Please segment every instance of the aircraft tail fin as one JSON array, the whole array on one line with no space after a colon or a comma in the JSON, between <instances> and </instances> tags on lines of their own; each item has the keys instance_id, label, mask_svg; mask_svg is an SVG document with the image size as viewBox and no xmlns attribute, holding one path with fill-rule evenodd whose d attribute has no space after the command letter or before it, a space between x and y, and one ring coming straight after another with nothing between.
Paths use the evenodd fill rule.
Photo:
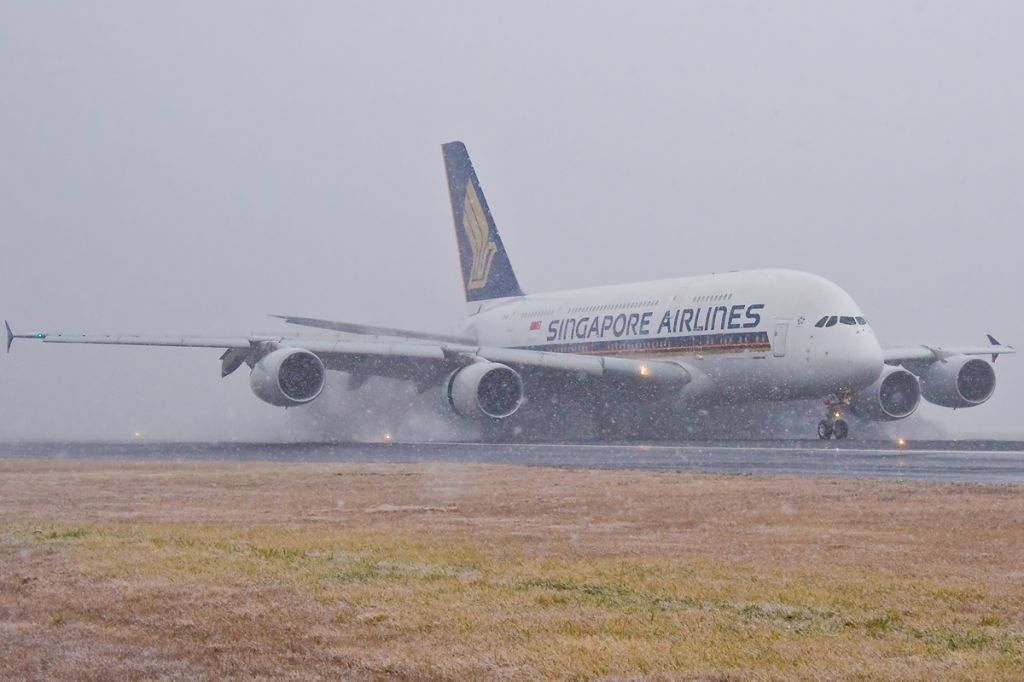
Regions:
<instances>
[{"instance_id":1,"label":"aircraft tail fin","mask_svg":"<svg viewBox=\"0 0 1024 682\"><path fill-rule=\"evenodd\" d=\"M464 144L456 140L442 145L465 292L467 303L523 295L502 242Z\"/></svg>"}]
</instances>

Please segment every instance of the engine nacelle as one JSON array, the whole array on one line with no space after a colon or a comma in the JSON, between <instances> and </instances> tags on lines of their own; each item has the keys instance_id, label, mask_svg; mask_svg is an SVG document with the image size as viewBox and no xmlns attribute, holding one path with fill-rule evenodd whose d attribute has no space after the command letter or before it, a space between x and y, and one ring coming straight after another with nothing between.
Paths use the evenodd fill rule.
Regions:
<instances>
[{"instance_id":1,"label":"engine nacelle","mask_svg":"<svg viewBox=\"0 0 1024 682\"><path fill-rule=\"evenodd\" d=\"M520 375L512 369L502 364L490 362L477 362L461 368L450 375L444 385L445 397L449 405L461 416L469 418L477 418L484 417L497 420L512 416L521 406L524 396L523 385Z\"/></svg>"},{"instance_id":2,"label":"engine nacelle","mask_svg":"<svg viewBox=\"0 0 1024 682\"><path fill-rule=\"evenodd\" d=\"M923 396L927 401L940 406L953 408L972 407L985 402L993 395L996 383L994 369L990 363L980 358L973 358L963 355L957 355L932 363L920 375Z\"/></svg>"},{"instance_id":3,"label":"engine nacelle","mask_svg":"<svg viewBox=\"0 0 1024 682\"><path fill-rule=\"evenodd\" d=\"M308 350L296 348L281 348L266 355L256 363L250 375L250 384L253 391L261 400L276 406L288 407L309 403L320 395L325 385L326 371L323 363L318 356Z\"/></svg>"},{"instance_id":4,"label":"engine nacelle","mask_svg":"<svg viewBox=\"0 0 1024 682\"><path fill-rule=\"evenodd\" d=\"M855 394L851 403L851 408L854 413L863 418L876 421L889 421L902 419L908 417L916 411L921 399L921 386L917 377L905 369L898 367L886 366L881 375L873 384Z\"/></svg>"}]
</instances>

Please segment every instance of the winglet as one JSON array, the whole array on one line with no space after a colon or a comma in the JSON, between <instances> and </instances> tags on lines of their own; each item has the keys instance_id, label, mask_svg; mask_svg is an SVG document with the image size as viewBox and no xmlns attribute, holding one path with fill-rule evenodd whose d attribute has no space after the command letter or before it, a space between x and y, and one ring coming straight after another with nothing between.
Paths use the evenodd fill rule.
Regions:
<instances>
[{"instance_id":1,"label":"winglet","mask_svg":"<svg viewBox=\"0 0 1024 682\"><path fill-rule=\"evenodd\" d=\"M991 345L996 346L1002 345L990 334L987 334L987 337ZM998 354L992 354L992 363L994 364L998 358Z\"/></svg>"},{"instance_id":2,"label":"winglet","mask_svg":"<svg viewBox=\"0 0 1024 682\"><path fill-rule=\"evenodd\" d=\"M14 340L20 338L31 338L43 340L47 338L47 334L43 332L28 335L24 334L15 334L12 330L9 322L5 320L6 338L6 347L8 354L10 351Z\"/></svg>"}]
</instances>

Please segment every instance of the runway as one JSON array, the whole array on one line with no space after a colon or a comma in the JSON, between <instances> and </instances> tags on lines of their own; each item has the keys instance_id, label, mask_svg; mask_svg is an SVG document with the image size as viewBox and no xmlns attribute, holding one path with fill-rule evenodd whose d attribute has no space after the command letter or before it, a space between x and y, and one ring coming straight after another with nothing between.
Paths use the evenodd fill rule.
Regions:
<instances>
[{"instance_id":1,"label":"runway","mask_svg":"<svg viewBox=\"0 0 1024 682\"><path fill-rule=\"evenodd\" d=\"M462 462L605 469L634 469L756 475L785 475L941 482L1024 484L1024 441L921 441L907 443L903 449L890 442L875 442L761 441L688 442L679 444L546 444L294 442L265 443L247 442L129 442L29 442L0 444L0 458L103 458L149 460L204 460L389 463Z\"/></svg>"}]
</instances>

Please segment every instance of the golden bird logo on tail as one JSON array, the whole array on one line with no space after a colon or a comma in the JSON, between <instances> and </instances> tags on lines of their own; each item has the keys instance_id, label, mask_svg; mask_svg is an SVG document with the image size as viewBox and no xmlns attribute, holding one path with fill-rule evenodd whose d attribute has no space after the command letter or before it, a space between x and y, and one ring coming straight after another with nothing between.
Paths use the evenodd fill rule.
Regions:
<instances>
[{"instance_id":1,"label":"golden bird logo on tail","mask_svg":"<svg viewBox=\"0 0 1024 682\"><path fill-rule=\"evenodd\" d=\"M462 226L468 238L472 253L472 263L466 289L478 289L486 286L494 256L497 252L497 246L490 238L490 228L484 211L472 182L468 182L463 209L463 217Z\"/></svg>"}]
</instances>

